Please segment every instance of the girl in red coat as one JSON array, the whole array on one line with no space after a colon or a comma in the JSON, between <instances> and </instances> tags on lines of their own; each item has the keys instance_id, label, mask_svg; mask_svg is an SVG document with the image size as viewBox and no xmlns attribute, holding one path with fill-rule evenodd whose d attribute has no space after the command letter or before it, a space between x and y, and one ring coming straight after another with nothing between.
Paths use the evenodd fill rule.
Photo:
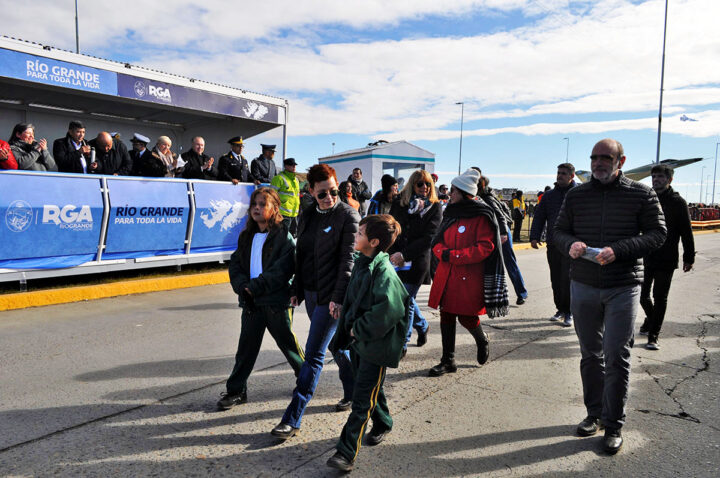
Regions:
<instances>
[{"instance_id":1,"label":"girl in red coat","mask_svg":"<svg viewBox=\"0 0 720 478\"><path fill-rule=\"evenodd\" d=\"M500 242L497 224L492 209L480 200L476 199L477 183L481 176L479 172L471 169L451 181L450 199L440 229L433 242L433 254L440 260L430 292L429 306L441 310L441 332L443 352L441 362L429 371L430 377L456 372L457 368L454 359L456 319L471 333L477 344L477 359L480 364L485 364L489 356L489 340L480 323L479 315L484 314L495 317L507 314L508 302L501 257L499 251Z\"/></svg>"}]
</instances>

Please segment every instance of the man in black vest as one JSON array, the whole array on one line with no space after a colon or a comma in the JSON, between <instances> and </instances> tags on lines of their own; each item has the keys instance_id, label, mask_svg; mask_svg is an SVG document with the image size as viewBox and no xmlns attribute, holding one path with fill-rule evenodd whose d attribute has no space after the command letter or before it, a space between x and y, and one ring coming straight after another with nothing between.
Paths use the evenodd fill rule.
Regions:
<instances>
[{"instance_id":1,"label":"man in black vest","mask_svg":"<svg viewBox=\"0 0 720 478\"><path fill-rule=\"evenodd\" d=\"M605 427L604 450L609 454L617 454L623 443L621 429L625 422L625 407L628 396L631 351L634 341L634 322L639 303L640 288L643 278L642 258L661 246L667 235L664 218L657 196L652 188L624 176L620 170L626 159L621 144L613 139L605 139L595 145L591 154L592 180L568 191L554 227L553 239L560 250L571 257L571 307L581 352L580 369L587 417L577 426L577 435L590 436Z\"/></svg>"},{"instance_id":2,"label":"man in black vest","mask_svg":"<svg viewBox=\"0 0 720 478\"><path fill-rule=\"evenodd\" d=\"M690 215L686 201L670 186L674 174L674 170L665 165L656 165L651 170L653 188L657 194L664 214L667 228L667 238L661 248L654 251L644 258L644 281L641 291L640 302L646 314L645 320L640 329L640 335L648 335L647 350L659 350L658 338L667 307L667 299L674 271L678 266L679 256L678 245L681 238L683 245L683 273L691 270L694 264L695 248ZM652 289L653 299L649 298Z\"/></svg>"},{"instance_id":3,"label":"man in black vest","mask_svg":"<svg viewBox=\"0 0 720 478\"><path fill-rule=\"evenodd\" d=\"M235 185L241 182L246 183L250 183L255 182L249 168L248 163L244 156L241 154L244 146L242 137L236 136L227 141L231 146L231 151L219 158L219 168L218 179L222 181L230 181Z\"/></svg>"},{"instance_id":4,"label":"man in black vest","mask_svg":"<svg viewBox=\"0 0 720 478\"><path fill-rule=\"evenodd\" d=\"M262 154L253 160L251 164L251 173L255 184L265 183L269 184L277 174L276 165L273 158L275 153L276 147L275 145L271 145L261 144L262 150Z\"/></svg>"}]
</instances>

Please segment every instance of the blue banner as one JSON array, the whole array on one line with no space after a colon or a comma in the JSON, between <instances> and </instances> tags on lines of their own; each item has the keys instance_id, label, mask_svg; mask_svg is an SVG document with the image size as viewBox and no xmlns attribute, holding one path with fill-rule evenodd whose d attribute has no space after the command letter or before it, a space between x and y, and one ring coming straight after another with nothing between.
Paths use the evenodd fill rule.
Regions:
<instances>
[{"instance_id":1,"label":"blue banner","mask_svg":"<svg viewBox=\"0 0 720 478\"><path fill-rule=\"evenodd\" d=\"M100 180L96 177L83 177L73 178L57 176L0 174L0 232L0 268L53 268L70 267L94 260L99 242L103 210L103 205ZM53 258L53 261L36 260L39 258Z\"/></svg>"},{"instance_id":2,"label":"blue banner","mask_svg":"<svg viewBox=\"0 0 720 478\"><path fill-rule=\"evenodd\" d=\"M236 186L229 182L193 182L196 207L191 246L191 252L203 252L232 251L236 249L239 234L245 226L250 197L255 188L254 185L241 183Z\"/></svg>"},{"instance_id":3,"label":"blue banner","mask_svg":"<svg viewBox=\"0 0 720 478\"><path fill-rule=\"evenodd\" d=\"M57 86L117 96L117 73L85 66L0 48L0 76Z\"/></svg>"},{"instance_id":4,"label":"blue banner","mask_svg":"<svg viewBox=\"0 0 720 478\"><path fill-rule=\"evenodd\" d=\"M180 254L184 253L185 240L190 209L189 197L187 191L187 183L183 181L157 181L113 179L107 179L111 205L105 253L103 259L131 258L148 256Z\"/></svg>"},{"instance_id":5,"label":"blue banner","mask_svg":"<svg viewBox=\"0 0 720 478\"><path fill-rule=\"evenodd\" d=\"M228 115L273 123L279 123L278 106L256 101L243 99L220 94L123 74L118 74L117 83L118 96L145 101Z\"/></svg>"}]
</instances>

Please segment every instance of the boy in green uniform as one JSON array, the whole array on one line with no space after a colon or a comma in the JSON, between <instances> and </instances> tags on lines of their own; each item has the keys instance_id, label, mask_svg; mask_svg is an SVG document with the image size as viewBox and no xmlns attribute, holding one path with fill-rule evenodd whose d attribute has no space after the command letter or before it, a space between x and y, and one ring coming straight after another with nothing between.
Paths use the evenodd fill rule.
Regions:
<instances>
[{"instance_id":1,"label":"boy in green uniform","mask_svg":"<svg viewBox=\"0 0 720 478\"><path fill-rule=\"evenodd\" d=\"M352 363L355 381L352 403L352 410L344 427L337 445L337 452L327 462L328 466L344 471L352 470L368 421L372 418L373 426L365 443L370 446L379 444L391 430L393 424L383 389L383 384L387 367L397 368L401 357L410 318L406 314L408 294L392 265L386 252L400 233L400 225L391 215L369 215L361 220L355 243L356 257L331 350L349 349Z\"/></svg>"}]
</instances>

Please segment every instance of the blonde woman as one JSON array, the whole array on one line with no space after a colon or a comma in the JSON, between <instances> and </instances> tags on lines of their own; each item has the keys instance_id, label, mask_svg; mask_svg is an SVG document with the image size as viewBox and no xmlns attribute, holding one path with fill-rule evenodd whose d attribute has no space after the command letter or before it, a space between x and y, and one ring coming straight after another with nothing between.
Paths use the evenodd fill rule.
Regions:
<instances>
[{"instance_id":1,"label":"blonde woman","mask_svg":"<svg viewBox=\"0 0 720 478\"><path fill-rule=\"evenodd\" d=\"M156 144L152 151L153 158L160 161L163 166L161 170L163 174L157 174L157 176L164 177L174 177L179 175L182 169L178 162L182 162L177 155L171 151L172 142L168 136L159 136Z\"/></svg>"},{"instance_id":2,"label":"blonde woman","mask_svg":"<svg viewBox=\"0 0 720 478\"><path fill-rule=\"evenodd\" d=\"M398 269L398 275L414 300L421 285L430 283L431 243L442 220L442 208L437 195L434 180L426 170L416 170L409 178L390 209L390 214L400 223L402 232L389 251L391 261ZM413 326L418 332L417 347L423 346L427 340L428 324L415 303L415 311L413 323L408 331L406 346L410 339Z\"/></svg>"}]
</instances>

